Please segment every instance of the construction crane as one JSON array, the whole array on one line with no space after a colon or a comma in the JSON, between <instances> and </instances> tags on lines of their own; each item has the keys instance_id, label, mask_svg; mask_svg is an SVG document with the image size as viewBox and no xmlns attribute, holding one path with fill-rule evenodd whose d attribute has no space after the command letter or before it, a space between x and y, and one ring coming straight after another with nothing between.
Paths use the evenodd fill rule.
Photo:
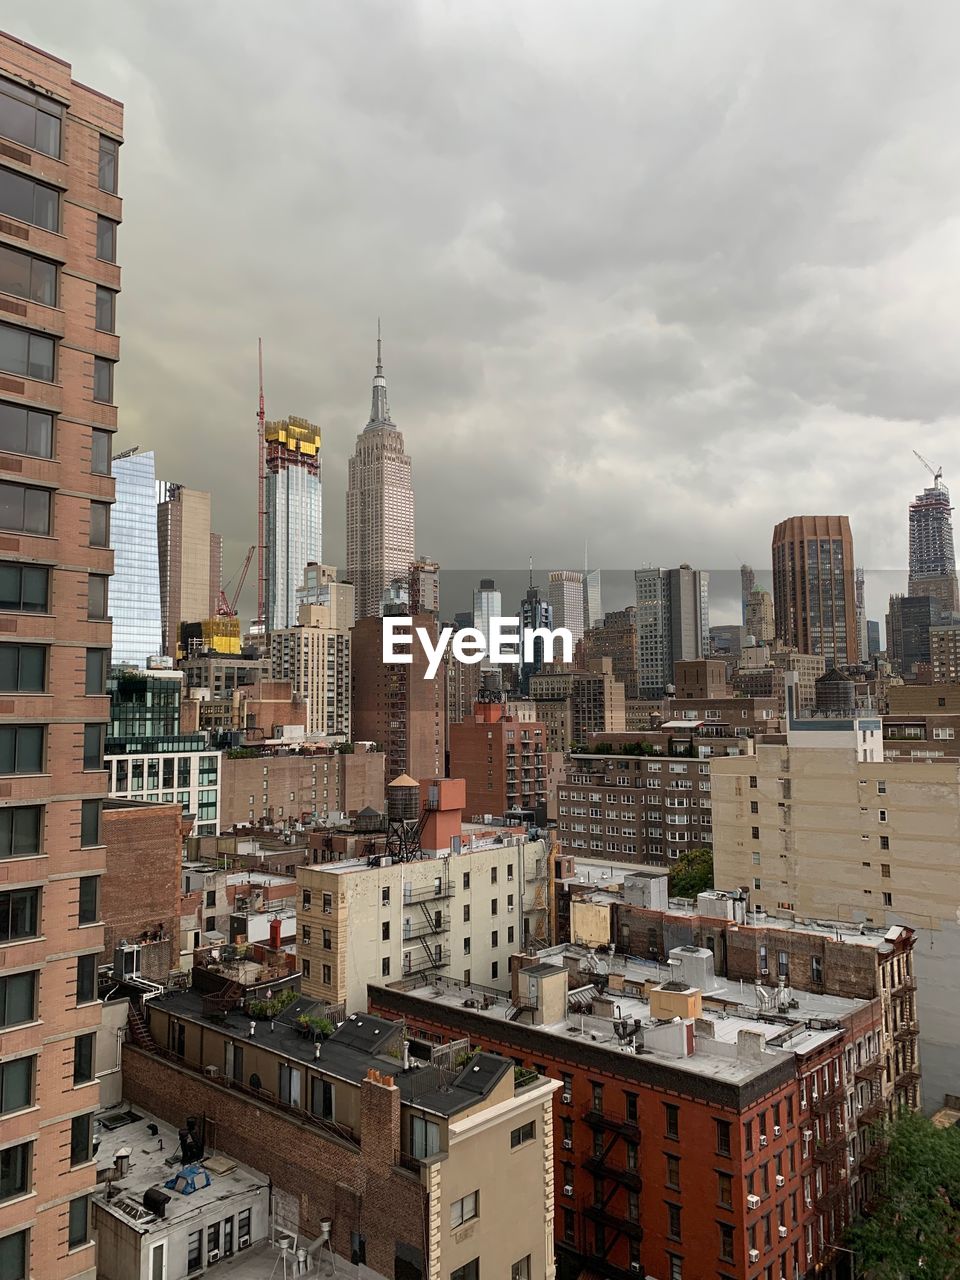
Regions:
<instances>
[{"instance_id":1,"label":"construction crane","mask_svg":"<svg viewBox=\"0 0 960 1280\"><path fill-rule=\"evenodd\" d=\"M934 486L937 490L940 488L943 471L943 467L934 468L929 461L925 458L917 451L913 450L914 454L930 473L934 479Z\"/></svg>"},{"instance_id":2,"label":"construction crane","mask_svg":"<svg viewBox=\"0 0 960 1280\"><path fill-rule=\"evenodd\" d=\"M256 549L256 545L250 545L241 568L236 572L220 591L217 612L218 617L236 617L239 598ZM228 598L226 592L237 578L238 580L232 598Z\"/></svg>"}]
</instances>

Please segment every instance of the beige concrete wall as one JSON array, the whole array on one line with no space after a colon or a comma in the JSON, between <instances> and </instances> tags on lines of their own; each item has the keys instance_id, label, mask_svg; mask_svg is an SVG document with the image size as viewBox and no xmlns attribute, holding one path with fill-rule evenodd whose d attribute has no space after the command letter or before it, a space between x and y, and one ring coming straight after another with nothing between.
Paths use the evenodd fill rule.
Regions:
<instances>
[{"instance_id":1,"label":"beige concrete wall","mask_svg":"<svg viewBox=\"0 0 960 1280\"><path fill-rule=\"evenodd\" d=\"M572 940L593 947L601 945L608 945L611 939L611 909L609 904L591 902L574 899L571 903L570 912L570 935Z\"/></svg>"}]
</instances>

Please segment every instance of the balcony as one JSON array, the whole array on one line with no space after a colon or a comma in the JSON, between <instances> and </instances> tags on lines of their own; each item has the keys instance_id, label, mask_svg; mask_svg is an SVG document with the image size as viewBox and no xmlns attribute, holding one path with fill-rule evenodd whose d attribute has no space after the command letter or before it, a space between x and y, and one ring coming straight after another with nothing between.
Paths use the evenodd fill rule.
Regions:
<instances>
[{"instance_id":1,"label":"balcony","mask_svg":"<svg viewBox=\"0 0 960 1280\"><path fill-rule=\"evenodd\" d=\"M811 1111L817 1115L823 1115L831 1111L843 1101L843 1090L839 1085L825 1093L819 1092L815 1097L811 1097Z\"/></svg>"},{"instance_id":2,"label":"balcony","mask_svg":"<svg viewBox=\"0 0 960 1280\"><path fill-rule=\"evenodd\" d=\"M910 992L916 991L917 987L916 978L911 975L905 977L898 983L894 983L892 987L893 992L911 991Z\"/></svg>"},{"instance_id":3,"label":"balcony","mask_svg":"<svg viewBox=\"0 0 960 1280\"><path fill-rule=\"evenodd\" d=\"M434 920L421 919L412 921L410 925L405 925L403 931L403 942L424 937L449 932L449 919L448 915L443 915L439 924Z\"/></svg>"},{"instance_id":4,"label":"balcony","mask_svg":"<svg viewBox=\"0 0 960 1280\"><path fill-rule=\"evenodd\" d=\"M901 1022L894 1030L894 1040L900 1042L917 1036L919 1030L917 1021L912 1019L908 1019Z\"/></svg>"},{"instance_id":5,"label":"balcony","mask_svg":"<svg viewBox=\"0 0 960 1280\"><path fill-rule=\"evenodd\" d=\"M814 1160L821 1163L832 1163L846 1150L846 1137L844 1133L839 1133L818 1142L814 1150Z\"/></svg>"},{"instance_id":6,"label":"balcony","mask_svg":"<svg viewBox=\"0 0 960 1280\"><path fill-rule=\"evenodd\" d=\"M855 1078L859 1081L871 1081L878 1080L881 1076L883 1072L883 1061L881 1057L877 1057L855 1069Z\"/></svg>"},{"instance_id":7,"label":"balcony","mask_svg":"<svg viewBox=\"0 0 960 1280\"><path fill-rule=\"evenodd\" d=\"M642 1190L642 1180L639 1170L615 1167L608 1164L602 1156L592 1156L583 1162L583 1167L595 1175L609 1179L638 1192Z\"/></svg>"},{"instance_id":8,"label":"balcony","mask_svg":"<svg viewBox=\"0 0 960 1280\"><path fill-rule=\"evenodd\" d=\"M643 1229L639 1221L634 1221L611 1211L610 1207L591 1205L584 1210L585 1215L591 1220L611 1229L626 1234L637 1240L643 1239Z\"/></svg>"},{"instance_id":9,"label":"balcony","mask_svg":"<svg viewBox=\"0 0 960 1280\"><path fill-rule=\"evenodd\" d=\"M871 1099L858 1113L856 1117L856 1124L864 1126L870 1125L881 1119L885 1113L886 1105L882 1096L878 1095Z\"/></svg>"},{"instance_id":10,"label":"balcony","mask_svg":"<svg viewBox=\"0 0 960 1280\"><path fill-rule=\"evenodd\" d=\"M845 1193L844 1185L839 1182L835 1182L823 1188L819 1194L815 1194L815 1204L819 1212L826 1212L839 1200L843 1198Z\"/></svg>"},{"instance_id":11,"label":"balcony","mask_svg":"<svg viewBox=\"0 0 960 1280\"><path fill-rule=\"evenodd\" d=\"M590 1109L584 1115L585 1122L593 1128L617 1132L635 1141L639 1141L641 1134L639 1123L620 1116L616 1116L601 1110Z\"/></svg>"},{"instance_id":12,"label":"balcony","mask_svg":"<svg viewBox=\"0 0 960 1280\"><path fill-rule=\"evenodd\" d=\"M402 969L402 977L410 976L429 971L435 971L448 966L450 962L450 952L448 948L441 948L438 953L424 946L423 950L405 953Z\"/></svg>"},{"instance_id":13,"label":"balcony","mask_svg":"<svg viewBox=\"0 0 960 1280\"><path fill-rule=\"evenodd\" d=\"M430 885L415 889L404 887L403 905L450 898L454 892L452 882L448 876L438 878Z\"/></svg>"},{"instance_id":14,"label":"balcony","mask_svg":"<svg viewBox=\"0 0 960 1280\"><path fill-rule=\"evenodd\" d=\"M895 1083L898 1087L906 1084L917 1083L920 1079L920 1073L919 1069L916 1065L910 1064L895 1073Z\"/></svg>"}]
</instances>

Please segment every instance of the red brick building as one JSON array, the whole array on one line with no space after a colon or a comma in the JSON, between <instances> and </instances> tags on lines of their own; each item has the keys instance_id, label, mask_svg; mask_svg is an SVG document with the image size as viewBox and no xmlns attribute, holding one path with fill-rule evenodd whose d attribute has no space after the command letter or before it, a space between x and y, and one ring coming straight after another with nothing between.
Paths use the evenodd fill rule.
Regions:
<instances>
[{"instance_id":1,"label":"red brick building","mask_svg":"<svg viewBox=\"0 0 960 1280\"><path fill-rule=\"evenodd\" d=\"M465 814L476 820L484 814L503 814L513 807L546 811L548 796L548 759L546 727L539 721L522 721L506 712L502 702L483 703L474 704L473 714L462 722L450 726L450 776L464 779L466 786Z\"/></svg>"},{"instance_id":2,"label":"red brick building","mask_svg":"<svg viewBox=\"0 0 960 1280\"><path fill-rule=\"evenodd\" d=\"M102 882L101 911L104 927L103 964L114 964L115 950L123 941L133 949L125 971L164 984L179 962L180 876L182 849L182 807L179 803L161 804L122 800L105 801L103 819L106 866Z\"/></svg>"}]
</instances>

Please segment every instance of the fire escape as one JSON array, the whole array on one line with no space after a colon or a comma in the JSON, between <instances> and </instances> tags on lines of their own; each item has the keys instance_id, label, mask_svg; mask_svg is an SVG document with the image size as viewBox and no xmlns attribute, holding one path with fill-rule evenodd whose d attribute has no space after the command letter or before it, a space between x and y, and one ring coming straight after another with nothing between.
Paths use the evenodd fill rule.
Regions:
<instances>
[{"instance_id":1,"label":"fire escape","mask_svg":"<svg viewBox=\"0 0 960 1280\"><path fill-rule=\"evenodd\" d=\"M593 1255L603 1262L602 1273L613 1280L623 1280L636 1274L635 1270L611 1262L610 1258L619 1243L626 1240L638 1246L643 1237L643 1229L639 1220L639 1195L642 1189L642 1181L639 1169L639 1150L641 1131L638 1123L626 1117L615 1116L601 1108L595 1107L585 1112L584 1119L593 1132L593 1148L591 1156L583 1161L583 1168L594 1176L593 1200L583 1211L585 1217L594 1225L597 1247ZM619 1163L612 1158L619 1145Z\"/></svg>"}]
</instances>

